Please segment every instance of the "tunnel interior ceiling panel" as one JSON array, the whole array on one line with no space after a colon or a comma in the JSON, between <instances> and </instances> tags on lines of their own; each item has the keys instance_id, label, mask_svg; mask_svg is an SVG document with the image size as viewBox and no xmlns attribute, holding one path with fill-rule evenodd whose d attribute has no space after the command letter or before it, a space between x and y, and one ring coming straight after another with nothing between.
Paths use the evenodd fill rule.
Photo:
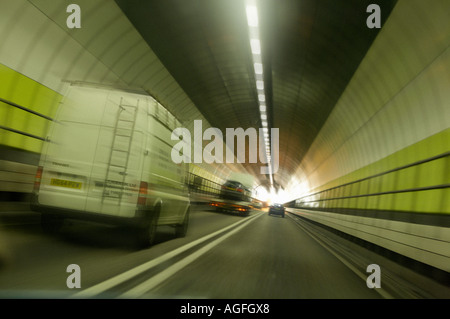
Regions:
<instances>
[{"instance_id":1,"label":"tunnel interior ceiling panel","mask_svg":"<svg viewBox=\"0 0 450 319\"><path fill-rule=\"evenodd\" d=\"M399 2L344 92L308 152L302 165L301 170L316 187L323 185L389 156L449 128L450 72L450 26L449 22L450 2L444 0L431 3L420 1ZM430 145L430 150L409 158L405 157L399 162L392 163L392 167L384 167L385 170L437 155ZM447 140L445 147L449 151L450 145Z\"/></svg>"},{"instance_id":2,"label":"tunnel interior ceiling panel","mask_svg":"<svg viewBox=\"0 0 450 319\"><path fill-rule=\"evenodd\" d=\"M280 130L280 169L274 177L276 184L286 186L328 117L378 33L380 29L369 29L366 24L367 7L372 1L298 0L275 1L271 0L259 0L260 33L266 93L270 126ZM212 126L221 129L224 133L226 128L238 128L261 127L247 23L245 13L245 2L241 0L219 1L200 0L186 1L175 0L163 1L134 1L116 0L116 2L162 62ZM376 1L382 12L382 24L387 19L396 1ZM256 176L260 175L259 166L245 163L246 168Z\"/></svg>"}]
</instances>

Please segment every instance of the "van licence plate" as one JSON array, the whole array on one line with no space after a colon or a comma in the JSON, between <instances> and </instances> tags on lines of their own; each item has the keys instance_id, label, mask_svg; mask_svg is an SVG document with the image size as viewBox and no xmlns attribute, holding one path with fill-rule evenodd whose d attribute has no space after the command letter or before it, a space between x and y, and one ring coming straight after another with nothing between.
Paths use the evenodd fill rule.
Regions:
<instances>
[{"instance_id":1,"label":"van licence plate","mask_svg":"<svg viewBox=\"0 0 450 319\"><path fill-rule=\"evenodd\" d=\"M81 182L77 182L59 179L52 178L50 184L53 186L63 187L67 188L76 189L81 189L82 185L82 183Z\"/></svg>"}]
</instances>

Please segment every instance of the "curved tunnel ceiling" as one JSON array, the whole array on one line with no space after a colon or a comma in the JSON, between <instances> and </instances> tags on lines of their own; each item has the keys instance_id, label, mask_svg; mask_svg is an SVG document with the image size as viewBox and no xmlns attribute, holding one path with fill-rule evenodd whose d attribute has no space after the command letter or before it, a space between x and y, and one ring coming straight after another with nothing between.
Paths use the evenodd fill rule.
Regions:
<instances>
[{"instance_id":1,"label":"curved tunnel ceiling","mask_svg":"<svg viewBox=\"0 0 450 319\"><path fill-rule=\"evenodd\" d=\"M276 187L285 187L301 164L303 158L376 37L380 29L369 29L365 22L369 15L366 11L372 0L347 0L343 1L329 0L263 0L258 2L262 53L269 120L269 127L279 128L279 171L273 176ZM115 0L119 6L171 74L211 125L225 132L226 128L238 128L261 127L247 23L245 13L245 4L243 0L212 1L208 0L189 0L143 1ZM383 25L397 1L392 0L376 1L381 8ZM267 176L261 175L259 165L245 164L247 170L260 178L261 183L267 182Z\"/></svg>"}]
</instances>

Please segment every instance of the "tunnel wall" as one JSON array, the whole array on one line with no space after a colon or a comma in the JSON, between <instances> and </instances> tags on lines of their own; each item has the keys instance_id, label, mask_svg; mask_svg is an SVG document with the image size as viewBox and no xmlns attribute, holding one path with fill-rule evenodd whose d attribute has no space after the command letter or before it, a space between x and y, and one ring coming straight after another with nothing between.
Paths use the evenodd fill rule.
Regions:
<instances>
[{"instance_id":1,"label":"tunnel wall","mask_svg":"<svg viewBox=\"0 0 450 319\"><path fill-rule=\"evenodd\" d=\"M292 212L312 221L322 224L342 232L444 271L450 272L450 154L445 142L450 140L450 128L442 132L404 149L382 160L347 175L340 179L327 184L318 192L301 198L292 203ZM437 155L423 160L423 148ZM392 163L398 163L397 169L392 169Z\"/></svg>"},{"instance_id":2,"label":"tunnel wall","mask_svg":"<svg viewBox=\"0 0 450 319\"><path fill-rule=\"evenodd\" d=\"M428 138L393 154L383 159L324 185L312 194L298 199L297 204L306 207L312 207L322 209L343 208L352 209L398 211L424 213L431 213L450 214L450 153L446 143L450 140L450 128ZM429 154L429 157L424 158L423 154Z\"/></svg>"},{"instance_id":3,"label":"tunnel wall","mask_svg":"<svg viewBox=\"0 0 450 319\"><path fill-rule=\"evenodd\" d=\"M51 120L45 118L34 113L28 112L33 111L48 117L53 118L62 96L56 92L33 80L1 64L0 65L0 126L4 127L0 135L0 144L8 147L17 148L31 152L40 153L43 141L47 132ZM10 102L22 106L29 110L29 111L7 104ZM20 133L30 134L34 136L25 135Z\"/></svg>"},{"instance_id":4,"label":"tunnel wall","mask_svg":"<svg viewBox=\"0 0 450 319\"><path fill-rule=\"evenodd\" d=\"M312 192L325 188L328 183L343 184L347 175L368 166L408 147L446 130L450 127L450 110L448 106L450 99L450 26L447 13L450 5L446 0L439 0L428 3L421 1L399 1L357 70L314 142L303 161L298 173L307 176ZM421 148L421 153L410 160L403 156L401 162L387 162L387 169L408 164L420 157L424 159L436 155L433 148ZM445 140L441 140L442 148L449 147Z\"/></svg>"},{"instance_id":5,"label":"tunnel wall","mask_svg":"<svg viewBox=\"0 0 450 319\"><path fill-rule=\"evenodd\" d=\"M449 272L450 258L450 128L450 25L448 18L450 3L444 0L430 1L399 1L320 132L298 170L297 179L307 179L311 187L309 194L299 197L291 206L302 209L294 211L305 217L437 268Z\"/></svg>"},{"instance_id":6,"label":"tunnel wall","mask_svg":"<svg viewBox=\"0 0 450 319\"><path fill-rule=\"evenodd\" d=\"M46 136L51 120L54 116L62 96L58 93L12 69L0 64L0 182L0 192L26 194L31 192L40 152ZM10 196L1 196L3 201ZM26 198L21 196L13 196L19 199Z\"/></svg>"}]
</instances>

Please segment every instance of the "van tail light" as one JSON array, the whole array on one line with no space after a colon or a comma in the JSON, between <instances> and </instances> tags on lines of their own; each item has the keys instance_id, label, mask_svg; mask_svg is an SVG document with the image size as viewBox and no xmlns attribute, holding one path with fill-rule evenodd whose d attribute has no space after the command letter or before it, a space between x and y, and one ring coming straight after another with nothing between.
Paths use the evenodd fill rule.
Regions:
<instances>
[{"instance_id":1,"label":"van tail light","mask_svg":"<svg viewBox=\"0 0 450 319\"><path fill-rule=\"evenodd\" d=\"M237 188L238 193L239 192L243 192L243 189L241 188Z\"/></svg>"},{"instance_id":2,"label":"van tail light","mask_svg":"<svg viewBox=\"0 0 450 319\"><path fill-rule=\"evenodd\" d=\"M37 171L35 177L34 186L33 190L35 193L38 192L40 187L43 170L43 168L42 166L38 166Z\"/></svg>"},{"instance_id":3,"label":"van tail light","mask_svg":"<svg viewBox=\"0 0 450 319\"><path fill-rule=\"evenodd\" d=\"M148 183L143 181L140 182L139 190L138 199L137 201L138 205L144 205L146 204L146 200L148 189Z\"/></svg>"}]
</instances>

